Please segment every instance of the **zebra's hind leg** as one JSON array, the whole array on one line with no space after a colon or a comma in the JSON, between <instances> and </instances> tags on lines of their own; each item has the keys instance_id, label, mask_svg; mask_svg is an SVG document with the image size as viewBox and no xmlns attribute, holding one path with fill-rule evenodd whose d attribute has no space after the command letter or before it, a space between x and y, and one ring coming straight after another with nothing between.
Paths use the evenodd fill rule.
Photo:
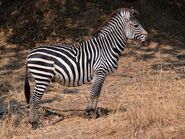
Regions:
<instances>
[{"instance_id":1,"label":"zebra's hind leg","mask_svg":"<svg viewBox=\"0 0 185 139\"><path fill-rule=\"evenodd\" d=\"M105 79L105 75L101 74L96 74L93 79L92 86L91 84L90 97L88 106L86 110L86 115L90 118L92 117L97 118L98 116L96 112L97 105L98 103L98 99L100 95L103 84Z\"/></svg>"},{"instance_id":2,"label":"zebra's hind leg","mask_svg":"<svg viewBox=\"0 0 185 139\"><path fill-rule=\"evenodd\" d=\"M41 125L40 121L39 120L39 106L41 99L43 95L46 90L47 87L49 83L42 84L40 83L36 83L36 84L33 95L32 96L30 102L30 110L29 121L32 125L32 128L35 129L39 128Z\"/></svg>"}]
</instances>

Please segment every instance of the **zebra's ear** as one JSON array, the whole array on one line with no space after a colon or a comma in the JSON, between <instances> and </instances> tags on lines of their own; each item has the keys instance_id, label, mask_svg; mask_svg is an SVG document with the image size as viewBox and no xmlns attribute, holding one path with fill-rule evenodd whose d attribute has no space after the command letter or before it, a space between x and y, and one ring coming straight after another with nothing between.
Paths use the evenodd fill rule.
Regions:
<instances>
[{"instance_id":1,"label":"zebra's ear","mask_svg":"<svg viewBox=\"0 0 185 139\"><path fill-rule=\"evenodd\" d=\"M139 14L139 12L132 7L130 10L130 13L134 16L138 16Z\"/></svg>"},{"instance_id":2,"label":"zebra's ear","mask_svg":"<svg viewBox=\"0 0 185 139\"><path fill-rule=\"evenodd\" d=\"M131 14L129 10L130 9L124 8L122 8L121 12L121 16L129 20L131 15Z\"/></svg>"}]
</instances>

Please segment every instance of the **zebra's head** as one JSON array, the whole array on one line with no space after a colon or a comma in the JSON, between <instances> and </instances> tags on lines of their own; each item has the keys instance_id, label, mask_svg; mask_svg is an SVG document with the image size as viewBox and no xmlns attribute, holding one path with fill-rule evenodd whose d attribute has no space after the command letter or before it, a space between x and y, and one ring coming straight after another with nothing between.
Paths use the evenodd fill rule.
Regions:
<instances>
[{"instance_id":1,"label":"zebra's head","mask_svg":"<svg viewBox=\"0 0 185 139\"><path fill-rule=\"evenodd\" d=\"M145 42L147 40L148 34L135 17L135 16L139 14L138 11L137 11L134 9L122 9L121 12L122 18L123 16L125 26L124 27L124 31L127 38L132 40L136 40L141 42Z\"/></svg>"}]
</instances>

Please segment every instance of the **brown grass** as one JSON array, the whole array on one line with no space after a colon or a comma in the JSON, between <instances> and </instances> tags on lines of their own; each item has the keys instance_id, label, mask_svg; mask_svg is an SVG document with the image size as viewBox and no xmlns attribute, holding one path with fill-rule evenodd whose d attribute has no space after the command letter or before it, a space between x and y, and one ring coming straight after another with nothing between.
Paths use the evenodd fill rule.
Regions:
<instances>
[{"instance_id":1,"label":"brown grass","mask_svg":"<svg viewBox=\"0 0 185 139\"><path fill-rule=\"evenodd\" d=\"M95 28L99 26L99 22L104 20L108 17L102 10L87 4L89 11L83 11L78 17L66 15L64 17L53 19L47 18L53 16L60 17L63 12L55 13L56 9L51 6L42 7L42 3L50 4L41 0L41 7L38 7L46 14L42 20L34 20L37 26L33 26L28 22L24 22L25 26L18 24L14 25L14 20L18 20L16 16L4 16L9 24L1 28L0 35L0 138L5 138L23 139L27 138L36 139L44 138L45 139L54 138L58 139L79 138L92 139L90 138L123 139L185 139L185 79L184 52L183 29L175 32L177 36L173 36L178 22L178 29L185 25L169 14L176 14L173 10L169 10L169 7L163 8L159 5L156 16L155 2L151 6L148 1L145 6L146 11L141 7L143 21L147 26L149 31L154 37L148 47L141 47L137 44L133 44L126 48L123 57L121 57L119 67L115 74L110 75L106 80L99 101L99 106L110 110L109 115L95 119L85 119L78 110L82 110L86 108L87 99L89 96L89 90L90 84L75 88L77 93L71 94L64 93L69 88L63 87L58 84L53 84L43 98L41 106L43 106L58 110L57 112L64 115L64 120L52 125L45 124L43 128L33 131L28 121L28 111L25 107L26 104L23 93L24 67L24 61L29 50L25 45L30 43L32 49L32 43L53 41L58 42L71 43L84 39L88 39L87 35L93 32ZM32 15L31 11L23 6L13 14L18 14L21 20L22 15L20 11L25 11L25 21L31 21L35 17L39 17L36 12ZM178 8L174 5L174 10L183 17L183 12L178 12ZM28 24L32 28L26 32L24 27ZM35 10L35 6L31 1L27 4ZM40 110L42 118L41 119L44 124L45 120L43 117L44 112ZM14 3L17 8L24 3ZM157 15L164 12L162 19ZM57 19L63 24L58 25ZM46 25L48 30L42 30ZM33 90L34 83L30 82ZM56 28L57 33L52 31ZM47 34L45 39L43 34ZM167 6L170 4L164 2ZM159 19L163 21L158 23ZM11 8L7 13L11 12ZM99 15L100 18L95 18ZM43 26L42 22L46 23ZM36 41L34 39L36 34ZM92 17L91 19L86 17Z\"/></svg>"},{"instance_id":2,"label":"brown grass","mask_svg":"<svg viewBox=\"0 0 185 139\"><path fill-rule=\"evenodd\" d=\"M23 104L24 98L21 90L12 92L10 91L6 97L4 104L7 104L6 108L8 110L1 120L1 138L17 138L21 137L40 138L47 138L51 137L62 138L63 134L67 138L125 138L169 138L183 136L185 131L185 113L184 108L185 100L184 87L185 79L179 80L175 79L176 75L175 71L167 71L159 70L157 75L153 75L151 70L147 70L144 75L133 78L118 76L111 76L107 78L100 99L99 106L106 108L113 111L108 116L93 120L87 120L78 115L73 114L61 122L51 126L45 126L44 128L34 131L32 131L26 120L28 120L27 115L24 113L19 112L21 106L17 104L19 102ZM81 109L85 108L86 102L86 97L88 97L88 85L79 87L80 93L76 94L61 94L62 91L59 85L55 84L45 96L43 100L51 99L58 96L60 99L53 102L49 102L41 105L64 110L71 109ZM16 106L18 111L14 111ZM118 69L118 73L122 69ZM58 94L55 92L61 92ZM18 118L20 115L22 118ZM23 128L26 131L22 131Z\"/></svg>"}]
</instances>

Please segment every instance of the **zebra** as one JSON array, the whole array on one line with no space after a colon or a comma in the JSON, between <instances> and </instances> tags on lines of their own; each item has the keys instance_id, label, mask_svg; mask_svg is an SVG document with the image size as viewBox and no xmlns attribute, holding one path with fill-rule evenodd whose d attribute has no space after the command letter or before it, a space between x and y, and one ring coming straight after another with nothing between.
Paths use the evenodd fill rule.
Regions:
<instances>
[{"instance_id":1,"label":"zebra","mask_svg":"<svg viewBox=\"0 0 185 139\"><path fill-rule=\"evenodd\" d=\"M90 95L88 103L86 110L87 114L90 114L96 110L98 101L105 78L111 73L113 73L118 67L118 63L119 59L122 54L127 43L128 39L135 40L141 42L145 42L147 38L148 34L145 30L140 24L135 17L138 13L138 11L134 9L124 8L120 8L115 11L110 17L108 21L104 24L100 28L96 35L88 40L81 43L77 43L70 45L45 45L35 48L29 52L26 61L26 69L24 87L24 92L26 100L29 105L30 102L29 121L32 125L32 129L36 129L40 127L39 115L39 111L38 109L40 101L48 86L50 84L54 81L59 81L63 86L67 86L72 87L79 86L91 82ZM28 69L35 81L35 87L33 92L31 96L28 76Z\"/></svg>"}]
</instances>

